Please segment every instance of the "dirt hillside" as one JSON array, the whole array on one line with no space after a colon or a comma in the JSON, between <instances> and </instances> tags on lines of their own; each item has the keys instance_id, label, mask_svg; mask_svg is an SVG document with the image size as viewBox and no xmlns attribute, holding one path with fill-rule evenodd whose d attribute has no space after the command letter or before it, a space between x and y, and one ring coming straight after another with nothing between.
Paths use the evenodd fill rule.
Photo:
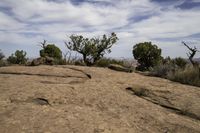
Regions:
<instances>
[{"instance_id":1,"label":"dirt hillside","mask_svg":"<svg viewBox=\"0 0 200 133\"><path fill-rule=\"evenodd\" d=\"M60 133L190 133L200 133L200 88L184 85L160 78L143 76L136 73L129 73L119 72L103 68L88 67L66 66L40 66L35 67L13 66L9 67L0 67L0 133Z\"/></svg>"}]
</instances>

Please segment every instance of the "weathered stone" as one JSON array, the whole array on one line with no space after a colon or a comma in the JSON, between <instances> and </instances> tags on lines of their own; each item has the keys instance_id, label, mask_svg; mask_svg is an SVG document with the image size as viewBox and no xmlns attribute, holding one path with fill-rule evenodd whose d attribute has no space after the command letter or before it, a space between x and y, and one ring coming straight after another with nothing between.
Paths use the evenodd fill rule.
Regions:
<instances>
[{"instance_id":1,"label":"weathered stone","mask_svg":"<svg viewBox=\"0 0 200 133\"><path fill-rule=\"evenodd\" d=\"M43 57L38 57L40 58L33 59L32 63L31 61L31 66L37 66L43 64L45 64L46 59Z\"/></svg>"},{"instance_id":2,"label":"weathered stone","mask_svg":"<svg viewBox=\"0 0 200 133\"><path fill-rule=\"evenodd\" d=\"M54 58L46 56L47 57L40 57L33 60L30 65L32 66L45 65L45 64L48 65L54 65L55 60L54 59Z\"/></svg>"},{"instance_id":3,"label":"weathered stone","mask_svg":"<svg viewBox=\"0 0 200 133\"><path fill-rule=\"evenodd\" d=\"M51 57L45 56L45 63L49 65L54 65L55 59Z\"/></svg>"}]
</instances>

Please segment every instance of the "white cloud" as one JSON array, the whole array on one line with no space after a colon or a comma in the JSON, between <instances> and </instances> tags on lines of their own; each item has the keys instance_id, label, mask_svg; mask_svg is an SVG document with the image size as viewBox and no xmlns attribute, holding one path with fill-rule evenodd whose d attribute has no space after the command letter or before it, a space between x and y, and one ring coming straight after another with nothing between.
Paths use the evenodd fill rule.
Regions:
<instances>
[{"instance_id":1,"label":"white cloud","mask_svg":"<svg viewBox=\"0 0 200 133\"><path fill-rule=\"evenodd\" d=\"M0 24L0 42L5 44L8 43L14 45L31 45L36 44L46 38L50 42L57 43L60 47L64 48L63 40L68 40L68 37L72 34L81 34L88 37L100 36L115 31L120 39L117 45L113 49L113 53L110 54L116 57L120 57L124 55L124 57L133 57L131 52L133 44L143 41L153 41L163 48L165 55L168 53L173 56L180 55L173 52L170 53L169 48L174 47L178 48L180 46L175 43L180 43L178 39L175 41L159 41L154 38L181 38L195 34L200 33L200 29L198 27L200 23L200 12L199 8L188 10L184 10L178 9L173 6L168 6L168 9L163 9L163 5L161 6L158 4L150 2L150 0L98 0L87 2L81 4L75 5L68 0L58 2L46 0L0 0L0 15L1 19ZM111 4L94 4L95 1L98 2L108 2ZM185 2L183 1L179 1L176 5ZM181 56L186 51L181 50Z\"/></svg>"}]
</instances>

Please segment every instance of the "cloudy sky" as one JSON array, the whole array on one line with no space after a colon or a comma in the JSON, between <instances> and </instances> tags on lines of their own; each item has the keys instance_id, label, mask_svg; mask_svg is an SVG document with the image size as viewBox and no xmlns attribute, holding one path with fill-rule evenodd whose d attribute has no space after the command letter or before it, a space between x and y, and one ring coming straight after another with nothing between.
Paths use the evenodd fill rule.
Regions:
<instances>
[{"instance_id":1,"label":"cloudy sky","mask_svg":"<svg viewBox=\"0 0 200 133\"><path fill-rule=\"evenodd\" d=\"M112 32L116 32L119 38L117 45L113 46L112 53L107 56L112 57L121 57L128 58L132 57L132 47L137 43L147 41L151 41L162 49L163 56L168 56L175 57L179 56L186 57L187 50L181 43L181 41L186 41L191 47L196 46L200 49L200 0L0 0L0 48L7 56L14 52L17 49L22 49L27 51L29 57L35 57L39 56L39 48L40 50L39 42L42 42L44 38L50 43L54 43L61 48L63 52L67 51L63 41L68 41L71 34L80 34L86 37L99 37L104 34L109 34ZM200 56L198 53L197 57Z\"/></svg>"}]
</instances>

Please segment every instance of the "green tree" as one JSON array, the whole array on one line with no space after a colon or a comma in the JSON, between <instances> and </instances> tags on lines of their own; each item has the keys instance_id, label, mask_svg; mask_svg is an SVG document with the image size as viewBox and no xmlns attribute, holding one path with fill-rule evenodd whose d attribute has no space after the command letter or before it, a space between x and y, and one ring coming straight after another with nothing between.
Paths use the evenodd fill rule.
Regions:
<instances>
[{"instance_id":1,"label":"green tree","mask_svg":"<svg viewBox=\"0 0 200 133\"><path fill-rule=\"evenodd\" d=\"M25 64L26 63L28 59L27 60L26 55L27 53L25 51L21 50L16 50L16 52L10 56L8 57L7 61L13 64Z\"/></svg>"},{"instance_id":2,"label":"green tree","mask_svg":"<svg viewBox=\"0 0 200 133\"><path fill-rule=\"evenodd\" d=\"M0 49L0 60L1 60L5 57L3 53L2 53Z\"/></svg>"},{"instance_id":3,"label":"green tree","mask_svg":"<svg viewBox=\"0 0 200 133\"><path fill-rule=\"evenodd\" d=\"M161 53L161 49L160 49L155 45L154 45L150 42L146 42L142 43L139 43L134 46L133 47L133 51L132 51L134 58L138 61L139 65L137 68L139 70L149 70L150 67L153 67L159 64L162 58Z\"/></svg>"},{"instance_id":4,"label":"green tree","mask_svg":"<svg viewBox=\"0 0 200 133\"><path fill-rule=\"evenodd\" d=\"M40 44L42 44L42 48L44 48L40 50L40 55L41 57L45 57L46 56L51 57L55 59L59 59L58 60L62 59L62 53L60 49L56 46L53 44L47 44L46 46L46 42L45 39L43 43Z\"/></svg>"},{"instance_id":5,"label":"green tree","mask_svg":"<svg viewBox=\"0 0 200 133\"><path fill-rule=\"evenodd\" d=\"M107 53L110 53L111 51L111 47L116 43L118 39L115 33L111 33L111 36L108 37L105 35L104 34L102 38L94 38L88 39L90 38L84 38L83 36L73 35L70 36L71 41L67 43L68 42L65 42L66 46L69 50L78 52L78 53L82 54L84 63L89 66L92 65L93 65L99 60Z\"/></svg>"}]
</instances>

